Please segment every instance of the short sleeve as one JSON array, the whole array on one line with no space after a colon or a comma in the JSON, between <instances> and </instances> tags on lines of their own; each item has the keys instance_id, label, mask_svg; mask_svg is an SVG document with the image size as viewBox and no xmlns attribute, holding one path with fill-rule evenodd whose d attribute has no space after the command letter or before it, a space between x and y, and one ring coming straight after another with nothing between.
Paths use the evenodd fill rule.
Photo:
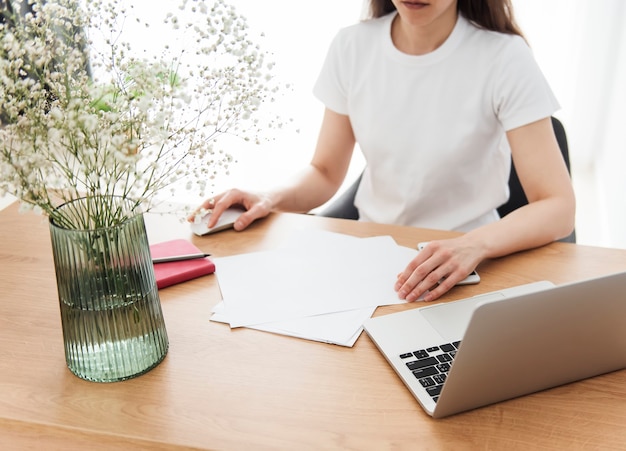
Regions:
<instances>
[{"instance_id":1,"label":"short sleeve","mask_svg":"<svg viewBox=\"0 0 626 451\"><path fill-rule=\"evenodd\" d=\"M346 58L345 32L342 29L335 37L331 43L321 70L313 89L313 94L317 98L328 108L340 114L348 115L347 75Z\"/></svg>"},{"instance_id":2,"label":"short sleeve","mask_svg":"<svg viewBox=\"0 0 626 451\"><path fill-rule=\"evenodd\" d=\"M550 116L560 108L559 104L526 42L520 36L512 36L504 51L494 78L493 103L494 112L507 131Z\"/></svg>"}]
</instances>

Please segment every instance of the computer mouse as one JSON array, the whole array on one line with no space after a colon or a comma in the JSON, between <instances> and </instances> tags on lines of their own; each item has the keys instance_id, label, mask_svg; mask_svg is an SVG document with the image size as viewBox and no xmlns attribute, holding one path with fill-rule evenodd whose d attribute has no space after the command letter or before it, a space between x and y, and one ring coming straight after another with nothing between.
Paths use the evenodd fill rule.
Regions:
<instances>
[{"instance_id":1,"label":"computer mouse","mask_svg":"<svg viewBox=\"0 0 626 451\"><path fill-rule=\"evenodd\" d=\"M241 214L245 212L242 208L231 207L223 212L214 227L209 228L208 223L212 213L211 209L203 215L198 215L191 224L191 229L194 234L201 236L218 232L224 230L232 228L234 223Z\"/></svg>"}]
</instances>

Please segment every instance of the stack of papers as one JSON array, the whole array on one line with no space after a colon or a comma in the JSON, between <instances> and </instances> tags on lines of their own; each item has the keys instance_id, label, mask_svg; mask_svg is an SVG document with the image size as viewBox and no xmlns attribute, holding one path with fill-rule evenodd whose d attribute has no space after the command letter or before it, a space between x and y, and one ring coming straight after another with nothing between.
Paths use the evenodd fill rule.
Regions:
<instances>
[{"instance_id":1,"label":"stack of papers","mask_svg":"<svg viewBox=\"0 0 626 451\"><path fill-rule=\"evenodd\" d=\"M215 308L211 320L227 323L232 327L247 327L270 332L346 346L352 346L362 331L362 323L370 317L378 306L403 303L393 288L398 275L417 254L418 250L400 246L389 236L362 238L320 230L301 230L294 232L277 250L243 254L215 259L216 273L223 299Z\"/></svg>"}]
</instances>

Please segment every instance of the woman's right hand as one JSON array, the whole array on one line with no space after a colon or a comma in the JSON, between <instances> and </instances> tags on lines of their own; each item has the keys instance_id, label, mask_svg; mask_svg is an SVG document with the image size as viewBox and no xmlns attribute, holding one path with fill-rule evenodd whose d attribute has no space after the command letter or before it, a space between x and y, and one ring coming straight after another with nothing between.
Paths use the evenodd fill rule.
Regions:
<instances>
[{"instance_id":1,"label":"woman's right hand","mask_svg":"<svg viewBox=\"0 0 626 451\"><path fill-rule=\"evenodd\" d=\"M227 209L233 206L242 206L246 211L240 215L234 224L234 229L238 231L245 230L254 220L267 216L272 210L272 203L269 195L247 192L236 189L231 189L206 200L202 203L195 212L188 216L187 221L193 222L197 214L207 210L212 211L211 216L207 225L209 228L214 227L222 213Z\"/></svg>"}]
</instances>

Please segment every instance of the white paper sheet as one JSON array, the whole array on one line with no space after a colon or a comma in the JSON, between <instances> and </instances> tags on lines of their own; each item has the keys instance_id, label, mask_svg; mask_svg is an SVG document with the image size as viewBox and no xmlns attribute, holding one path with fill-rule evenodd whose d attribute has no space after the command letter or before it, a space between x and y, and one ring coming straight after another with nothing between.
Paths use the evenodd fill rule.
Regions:
<instances>
[{"instance_id":1,"label":"white paper sheet","mask_svg":"<svg viewBox=\"0 0 626 451\"><path fill-rule=\"evenodd\" d=\"M244 254L215 259L216 273L225 303L225 311L232 327L247 326L269 322L404 302L398 299L393 287L398 274L418 251L399 246L389 237L358 238L329 232L311 231L300 231L288 239L279 250Z\"/></svg>"},{"instance_id":2,"label":"white paper sheet","mask_svg":"<svg viewBox=\"0 0 626 451\"><path fill-rule=\"evenodd\" d=\"M402 303L393 287L398 274L416 254L417 250L400 246L389 236L362 238L319 230L301 230L291 234L278 250L244 254L214 259L217 276L224 301L211 320L229 323L231 327L247 327L320 341L351 346L359 335L363 321L371 315L377 306Z\"/></svg>"},{"instance_id":3,"label":"white paper sheet","mask_svg":"<svg viewBox=\"0 0 626 451\"><path fill-rule=\"evenodd\" d=\"M249 328L283 335L349 347L353 346L363 330L362 325L364 321L372 316L376 307L327 314L297 318L289 320L273 322L251 326ZM223 312L223 302L216 306L211 320L219 322L228 323L228 319Z\"/></svg>"}]
</instances>

